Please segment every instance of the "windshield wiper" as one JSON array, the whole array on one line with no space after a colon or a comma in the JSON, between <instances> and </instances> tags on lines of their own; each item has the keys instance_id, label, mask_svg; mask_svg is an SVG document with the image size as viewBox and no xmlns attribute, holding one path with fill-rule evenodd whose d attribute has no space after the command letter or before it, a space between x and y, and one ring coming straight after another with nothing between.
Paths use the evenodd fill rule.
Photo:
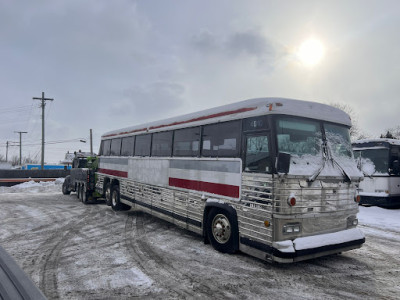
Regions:
<instances>
[{"instance_id":1,"label":"windshield wiper","mask_svg":"<svg viewBox=\"0 0 400 300\"><path fill-rule=\"evenodd\" d=\"M325 141L322 145L322 149L323 163L321 167L310 177L308 179L309 182L313 182L320 174L324 168L328 159L327 156L326 146L326 142Z\"/></svg>"},{"instance_id":2,"label":"windshield wiper","mask_svg":"<svg viewBox=\"0 0 400 300\"><path fill-rule=\"evenodd\" d=\"M320 174L325 167L327 161L329 161L333 164L331 165L334 166L338 167L342 174L343 174L347 181L351 182L351 178L343 168L334 158L328 146L326 141L324 141L322 147L323 159L323 163L321 167L308 179L309 182L313 182Z\"/></svg>"}]
</instances>

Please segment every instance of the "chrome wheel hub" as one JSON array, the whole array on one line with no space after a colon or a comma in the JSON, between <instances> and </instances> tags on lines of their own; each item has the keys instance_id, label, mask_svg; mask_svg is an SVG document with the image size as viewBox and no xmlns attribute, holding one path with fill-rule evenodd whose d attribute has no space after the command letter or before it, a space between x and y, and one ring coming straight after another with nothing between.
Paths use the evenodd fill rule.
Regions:
<instances>
[{"instance_id":1,"label":"chrome wheel hub","mask_svg":"<svg viewBox=\"0 0 400 300\"><path fill-rule=\"evenodd\" d=\"M214 218L212 224L212 232L214 237L216 241L222 244L226 243L229 239L231 235L231 226L229 221L225 215L221 214L217 214Z\"/></svg>"}]
</instances>

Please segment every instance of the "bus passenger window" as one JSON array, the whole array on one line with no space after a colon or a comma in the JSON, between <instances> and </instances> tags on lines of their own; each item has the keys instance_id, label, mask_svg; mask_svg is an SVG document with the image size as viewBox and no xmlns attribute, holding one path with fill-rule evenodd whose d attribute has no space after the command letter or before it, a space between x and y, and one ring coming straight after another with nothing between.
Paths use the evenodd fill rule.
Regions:
<instances>
[{"instance_id":1,"label":"bus passenger window","mask_svg":"<svg viewBox=\"0 0 400 300\"><path fill-rule=\"evenodd\" d=\"M120 155L121 147L121 138L111 139L111 150L110 155L113 156L118 156Z\"/></svg>"},{"instance_id":2,"label":"bus passenger window","mask_svg":"<svg viewBox=\"0 0 400 300\"><path fill-rule=\"evenodd\" d=\"M171 156L172 146L172 131L167 131L169 132L164 132L154 133L153 135L152 148L151 155L154 156L164 156L168 157Z\"/></svg>"},{"instance_id":3,"label":"bus passenger window","mask_svg":"<svg viewBox=\"0 0 400 300\"><path fill-rule=\"evenodd\" d=\"M175 131L174 135L173 156L185 156L194 157L198 156L199 152L200 136L200 127L195 127L191 128L180 129Z\"/></svg>"},{"instance_id":4,"label":"bus passenger window","mask_svg":"<svg viewBox=\"0 0 400 300\"><path fill-rule=\"evenodd\" d=\"M271 164L270 159L268 137L266 136L248 136L247 139L246 153L245 162L245 171L254 172L264 172L271 173Z\"/></svg>"},{"instance_id":5,"label":"bus passenger window","mask_svg":"<svg viewBox=\"0 0 400 300\"><path fill-rule=\"evenodd\" d=\"M203 139L202 156L209 157L239 157L239 154L241 125L240 121L232 121L229 122L207 125L204 126L202 139Z\"/></svg>"},{"instance_id":6,"label":"bus passenger window","mask_svg":"<svg viewBox=\"0 0 400 300\"><path fill-rule=\"evenodd\" d=\"M110 154L110 152L111 140L104 140L102 144L103 144L103 147L101 153L102 151L102 155L107 156L111 155Z\"/></svg>"},{"instance_id":7,"label":"bus passenger window","mask_svg":"<svg viewBox=\"0 0 400 300\"><path fill-rule=\"evenodd\" d=\"M121 154L121 156L133 156L134 150L134 146L135 136L129 136L131 137L126 137L122 139Z\"/></svg>"},{"instance_id":8,"label":"bus passenger window","mask_svg":"<svg viewBox=\"0 0 400 300\"><path fill-rule=\"evenodd\" d=\"M137 156L150 156L151 135L152 134L146 134L144 135L138 135L136 136L135 149L134 155Z\"/></svg>"}]
</instances>

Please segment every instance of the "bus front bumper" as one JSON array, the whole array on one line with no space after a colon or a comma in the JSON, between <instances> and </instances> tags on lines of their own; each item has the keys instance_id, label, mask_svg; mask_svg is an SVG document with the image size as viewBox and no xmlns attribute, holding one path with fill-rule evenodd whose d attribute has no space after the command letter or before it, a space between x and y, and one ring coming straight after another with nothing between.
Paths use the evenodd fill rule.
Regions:
<instances>
[{"instance_id":1,"label":"bus front bumper","mask_svg":"<svg viewBox=\"0 0 400 300\"><path fill-rule=\"evenodd\" d=\"M358 248L365 242L365 236L361 230L354 228L337 232L297 238L293 240L279 241L272 244L271 252L270 254L273 261L282 262L291 262L300 261L313 258L342 252Z\"/></svg>"}]
</instances>

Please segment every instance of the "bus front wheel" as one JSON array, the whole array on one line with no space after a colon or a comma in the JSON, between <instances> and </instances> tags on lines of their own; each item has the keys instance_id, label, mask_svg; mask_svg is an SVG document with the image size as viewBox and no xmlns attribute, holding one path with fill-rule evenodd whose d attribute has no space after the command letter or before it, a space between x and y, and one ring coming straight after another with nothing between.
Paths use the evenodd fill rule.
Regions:
<instances>
[{"instance_id":1,"label":"bus front wheel","mask_svg":"<svg viewBox=\"0 0 400 300\"><path fill-rule=\"evenodd\" d=\"M207 221L207 234L208 238L214 249L221 252L226 253L236 253L235 241L235 237L238 233L235 226L233 226L234 222L233 216L228 212L221 209L212 208L208 216Z\"/></svg>"}]
</instances>

